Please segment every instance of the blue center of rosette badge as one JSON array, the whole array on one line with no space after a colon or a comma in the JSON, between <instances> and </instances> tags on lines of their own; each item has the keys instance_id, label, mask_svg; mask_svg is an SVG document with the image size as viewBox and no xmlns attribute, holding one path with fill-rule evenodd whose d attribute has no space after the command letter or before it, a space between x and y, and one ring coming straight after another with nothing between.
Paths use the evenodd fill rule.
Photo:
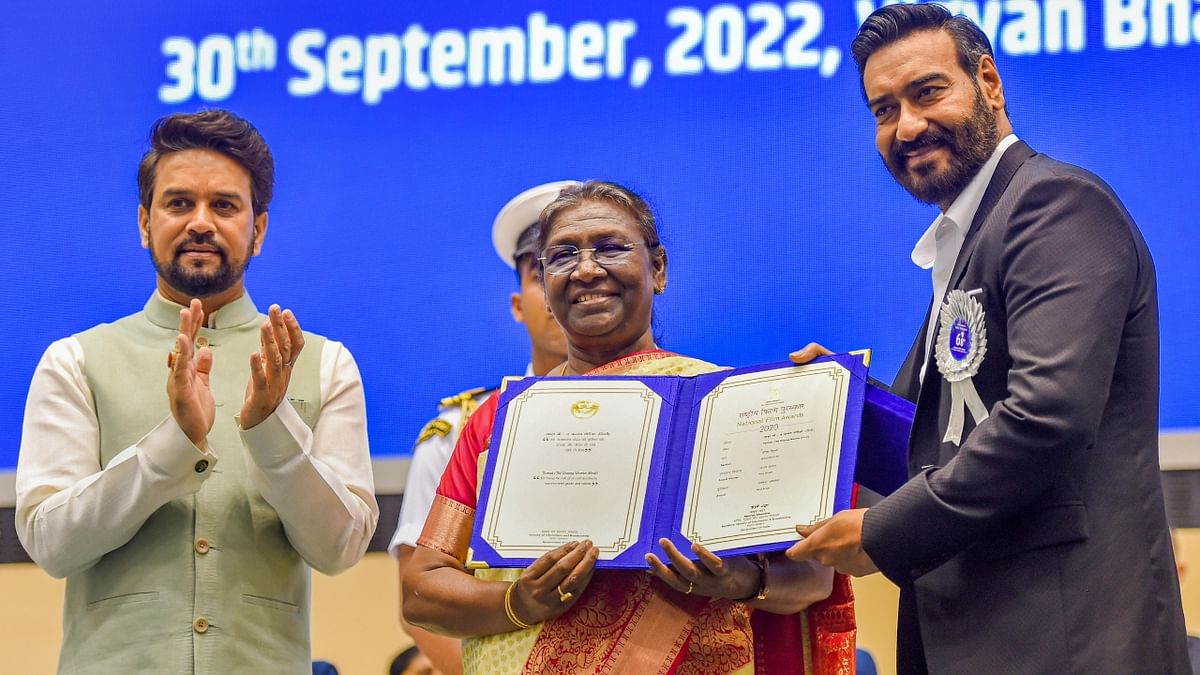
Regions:
<instances>
[{"instance_id":1,"label":"blue center of rosette badge","mask_svg":"<svg viewBox=\"0 0 1200 675\"><path fill-rule=\"evenodd\" d=\"M949 350L950 354L955 360L962 361L969 354L971 347L971 334L969 325L964 318L959 317L954 320L950 327L949 338Z\"/></svg>"}]
</instances>

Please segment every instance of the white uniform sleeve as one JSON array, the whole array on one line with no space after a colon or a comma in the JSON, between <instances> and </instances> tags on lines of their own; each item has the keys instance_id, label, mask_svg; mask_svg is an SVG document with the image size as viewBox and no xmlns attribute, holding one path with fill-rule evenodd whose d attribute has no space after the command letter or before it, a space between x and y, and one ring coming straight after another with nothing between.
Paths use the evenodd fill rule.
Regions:
<instances>
[{"instance_id":1,"label":"white uniform sleeve","mask_svg":"<svg viewBox=\"0 0 1200 675\"><path fill-rule=\"evenodd\" d=\"M271 416L240 435L247 450L247 470L256 487L279 515L291 544L314 569L330 575L346 570L361 559L374 532L378 519L368 442L365 403L360 375L353 357L342 344L326 340L320 366L321 411L315 429L310 429L285 399Z\"/></svg>"},{"instance_id":2,"label":"white uniform sleeve","mask_svg":"<svg viewBox=\"0 0 1200 675\"><path fill-rule=\"evenodd\" d=\"M415 547L433 502L436 490L454 448L460 429L461 412L456 409L439 417L451 426L452 431L444 436L436 434L424 442L418 443L414 449L406 481L396 530L388 548L389 554L396 559L400 545Z\"/></svg>"},{"instance_id":3,"label":"white uniform sleeve","mask_svg":"<svg viewBox=\"0 0 1200 675\"><path fill-rule=\"evenodd\" d=\"M55 342L47 349L35 370L26 404L16 478L17 497L15 523L19 539L31 558L49 574L60 579L88 568L107 553L127 543L151 514L170 500L196 492L218 462L214 453L197 449L170 415L132 446L121 451L104 467L100 466L99 431L92 395L84 374L84 353L77 339L67 338ZM162 386L166 387L166 371L164 367Z\"/></svg>"}]
</instances>

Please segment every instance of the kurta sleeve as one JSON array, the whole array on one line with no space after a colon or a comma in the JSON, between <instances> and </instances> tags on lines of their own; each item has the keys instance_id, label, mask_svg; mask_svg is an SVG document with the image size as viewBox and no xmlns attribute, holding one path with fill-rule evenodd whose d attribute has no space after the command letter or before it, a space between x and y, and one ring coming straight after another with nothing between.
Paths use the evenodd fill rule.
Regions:
<instances>
[{"instance_id":1,"label":"kurta sleeve","mask_svg":"<svg viewBox=\"0 0 1200 675\"><path fill-rule=\"evenodd\" d=\"M350 352L340 343L326 340L321 357L320 380L322 406L316 428L310 429L286 399L269 417L240 434L247 453L247 467L254 484L279 515L290 543L314 569L331 575L343 571L362 559L379 519L368 443L364 393L359 371Z\"/></svg>"},{"instance_id":2,"label":"kurta sleeve","mask_svg":"<svg viewBox=\"0 0 1200 675\"><path fill-rule=\"evenodd\" d=\"M61 578L85 570L107 553L127 543L154 512L173 499L197 492L218 461L214 453L196 448L170 415L133 445L119 452L105 467L100 464L100 432L92 395L84 371L84 353L77 339L67 338L55 342L47 349L35 370L26 404L16 478L16 527L19 539L31 558L50 575Z\"/></svg>"}]
</instances>

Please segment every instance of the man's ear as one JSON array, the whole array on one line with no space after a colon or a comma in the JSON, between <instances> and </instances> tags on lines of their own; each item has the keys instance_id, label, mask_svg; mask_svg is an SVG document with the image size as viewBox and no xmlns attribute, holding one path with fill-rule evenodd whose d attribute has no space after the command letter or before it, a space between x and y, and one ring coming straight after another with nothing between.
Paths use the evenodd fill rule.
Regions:
<instances>
[{"instance_id":1,"label":"man's ear","mask_svg":"<svg viewBox=\"0 0 1200 675\"><path fill-rule=\"evenodd\" d=\"M258 256L261 250L266 234L268 227L268 212L263 212L255 216L254 221L254 238L253 243L252 256Z\"/></svg>"},{"instance_id":2,"label":"man's ear","mask_svg":"<svg viewBox=\"0 0 1200 675\"><path fill-rule=\"evenodd\" d=\"M985 54L981 58L977 68L976 77L982 95L994 111L1004 111L1006 102L1002 81L995 62L991 56Z\"/></svg>"},{"instance_id":3,"label":"man's ear","mask_svg":"<svg viewBox=\"0 0 1200 675\"><path fill-rule=\"evenodd\" d=\"M512 292L510 298L511 305L510 310L514 321L518 323L524 323L522 303L522 297L520 293Z\"/></svg>"},{"instance_id":4,"label":"man's ear","mask_svg":"<svg viewBox=\"0 0 1200 675\"><path fill-rule=\"evenodd\" d=\"M149 217L149 212L143 205L138 204L138 222L141 244L144 249L150 249Z\"/></svg>"}]
</instances>

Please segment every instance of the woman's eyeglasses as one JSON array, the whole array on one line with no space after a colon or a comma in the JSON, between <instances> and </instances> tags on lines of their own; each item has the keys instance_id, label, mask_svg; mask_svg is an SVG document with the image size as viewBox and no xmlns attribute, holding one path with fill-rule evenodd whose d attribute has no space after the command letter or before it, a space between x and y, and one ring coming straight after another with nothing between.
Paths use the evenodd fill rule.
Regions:
<instances>
[{"instance_id":1,"label":"woman's eyeglasses","mask_svg":"<svg viewBox=\"0 0 1200 675\"><path fill-rule=\"evenodd\" d=\"M539 259L546 273L554 275L563 275L572 273L579 265L584 253L588 253L595 263L605 268L626 263L635 249L639 244L635 242L603 241L590 248L582 248L572 245L557 245L548 247Z\"/></svg>"}]
</instances>

